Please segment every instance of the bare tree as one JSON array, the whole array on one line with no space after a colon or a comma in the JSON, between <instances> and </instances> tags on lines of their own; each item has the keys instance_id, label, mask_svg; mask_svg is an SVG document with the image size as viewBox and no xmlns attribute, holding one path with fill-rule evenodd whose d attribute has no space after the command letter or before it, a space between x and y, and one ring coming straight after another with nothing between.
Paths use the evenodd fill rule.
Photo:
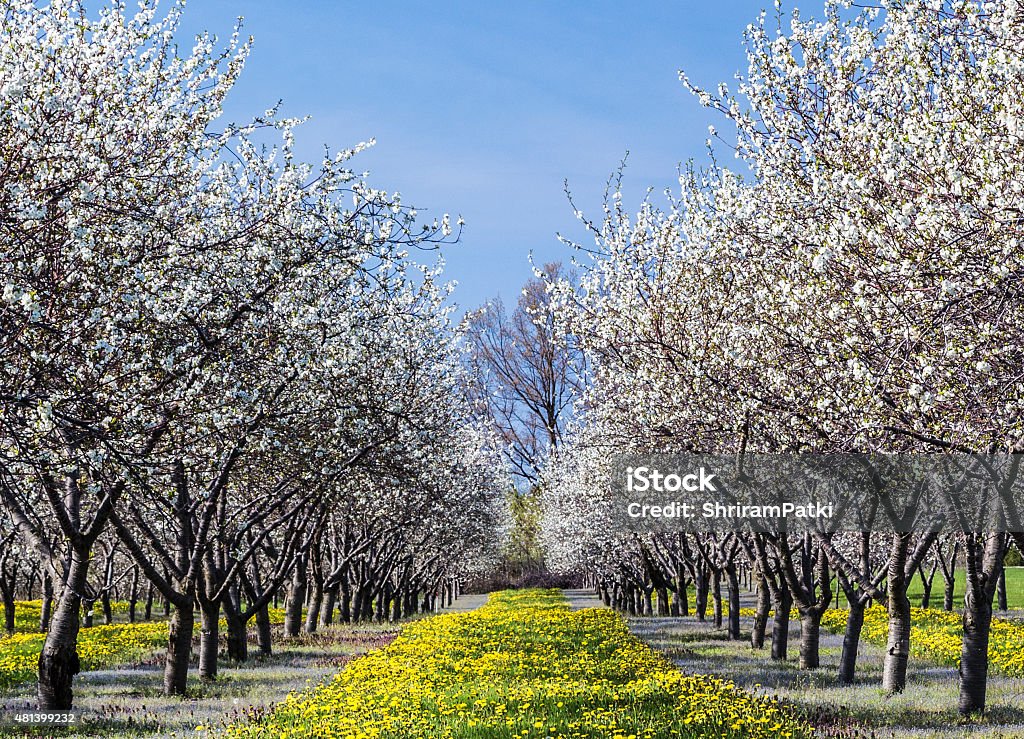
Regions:
<instances>
[{"instance_id":1,"label":"bare tree","mask_svg":"<svg viewBox=\"0 0 1024 739\"><path fill-rule=\"evenodd\" d=\"M554 322L545 281L568 278L559 262L544 265L544 279L534 278L524 286L515 309L510 314L498 298L467 316L463 327L468 347L469 362L476 384L471 388L482 413L499 433L506 446L506 456L514 474L528 486L534 485L551 450L560 444L566 421L569 417L581 371L581 356L570 339L558 336Z\"/></svg>"}]
</instances>

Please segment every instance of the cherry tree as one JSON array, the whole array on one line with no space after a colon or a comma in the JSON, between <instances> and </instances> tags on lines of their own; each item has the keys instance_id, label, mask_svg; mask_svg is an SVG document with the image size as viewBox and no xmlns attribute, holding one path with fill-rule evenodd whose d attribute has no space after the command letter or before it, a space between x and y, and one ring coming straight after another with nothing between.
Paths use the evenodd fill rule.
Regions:
<instances>
[{"instance_id":1,"label":"cherry tree","mask_svg":"<svg viewBox=\"0 0 1024 739\"><path fill-rule=\"evenodd\" d=\"M764 15L747 29L749 67L736 86L707 91L682 78L699 99L736 125L736 174L714 162L707 172L684 171L679 194L662 211L645 203L634 219L626 217L616 190L599 224L590 223L598 256L581 288L556 286L574 331L586 323L598 341L598 358L621 373L608 372L603 398L636 428L617 432L626 444L658 434L662 448L674 433L696 448L733 448L744 438L748 450L977 453L1020 452L1019 315L1019 231L1021 83L1020 27L1012 8L1004 4L907 2L854 11L838 3L827 3L823 21L805 21L796 13L773 28ZM988 626L1005 543L1003 537L965 531L971 570L964 618L961 712L983 710ZM935 537L895 534L888 545L886 589L890 604L890 641L884 683L890 693L903 689L909 645L908 584ZM1012 532L1021 528L1016 502L1004 495L1002 513ZM1007 491L1017 475L1014 466L991 470L993 483ZM842 568L867 591L878 584L861 567ZM676 320L677 334L665 341L667 316ZM685 403L675 427L663 420Z\"/></svg>"},{"instance_id":2,"label":"cherry tree","mask_svg":"<svg viewBox=\"0 0 1024 739\"><path fill-rule=\"evenodd\" d=\"M294 159L294 121L279 119L273 110L243 126L218 124L223 100L240 74L249 47L235 33L221 50L210 35L199 36L190 54L181 56L173 39L183 10L179 2L160 20L155 2L145 2L133 16L116 4L93 17L75 0L46 5L21 0L8 4L0 18L0 129L3 133L0 334L3 454L0 464L0 495L23 539L37 550L60 594L40 660L39 702L46 709L70 707L80 609L94 547L112 520L123 543L174 606L165 683L168 692L183 692L193 606L214 532L227 515L225 503L250 452L265 449L298 401L317 363L346 348L330 329L349 305L342 297L388 265L404 260L409 246L442 240L452 232L448 218L420 227L415 210L356 175L348 163L362 146L328 155L315 167ZM310 495L292 480L254 516L262 521L295 510L287 494ZM240 556L211 595L213 601L244 564ZM257 141L262 133L277 131L282 143L269 150ZM156 542L170 533L174 551L162 555ZM61 530L57 549L47 534L52 519ZM162 556L167 575L154 565Z\"/></svg>"}]
</instances>

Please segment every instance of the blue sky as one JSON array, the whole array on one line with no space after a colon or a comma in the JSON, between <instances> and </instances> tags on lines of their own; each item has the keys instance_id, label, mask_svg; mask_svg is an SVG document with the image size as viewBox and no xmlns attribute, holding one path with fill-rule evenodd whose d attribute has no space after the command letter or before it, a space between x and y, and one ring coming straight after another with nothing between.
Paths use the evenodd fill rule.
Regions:
<instances>
[{"instance_id":1,"label":"blue sky","mask_svg":"<svg viewBox=\"0 0 1024 739\"><path fill-rule=\"evenodd\" d=\"M460 283L455 296L462 309L473 308L496 294L511 303L530 274L528 258L569 261L573 254L556 240L556 233L585 238L562 191L566 178L580 208L597 214L605 181L629 150L625 196L636 205L649 185L659 190L674 183L678 163L703 158L708 125L723 123L685 90L676 76L679 69L709 88L746 68L741 33L767 3L738 0L712 2L370 2L193 0L186 9L183 34L205 29L227 38L237 16L244 16L244 32L255 37L254 51L228 105L228 117L240 121L283 99L282 113L313 117L297 133L299 153L316 162L327 143L335 150L375 136L378 144L353 164L359 170L369 170L374 186L399 192L426 214L461 213L467 222L461 243L445 250L448 277Z\"/></svg>"}]
</instances>

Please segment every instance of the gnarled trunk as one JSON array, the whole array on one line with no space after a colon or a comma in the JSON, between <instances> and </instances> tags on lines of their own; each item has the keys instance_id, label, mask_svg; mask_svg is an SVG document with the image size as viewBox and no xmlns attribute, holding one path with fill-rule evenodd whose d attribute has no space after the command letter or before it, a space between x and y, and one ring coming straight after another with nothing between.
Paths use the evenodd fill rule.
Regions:
<instances>
[{"instance_id":1,"label":"gnarled trunk","mask_svg":"<svg viewBox=\"0 0 1024 739\"><path fill-rule=\"evenodd\" d=\"M330 626L333 622L339 588L338 584L326 589L322 610L321 608L320 622L322 626Z\"/></svg>"},{"instance_id":2,"label":"gnarled trunk","mask_svg":"<svg viewBox=\"0 0 1024 739\"><path fill-rule=\"evenodd\" d=\"M80 671L80 662L77 650L77 639L80 625L81 593L85 588L89 563L88 553L73 551L67 574L67 580L61 591L57 607L52 619L38 663L38 708L42 711L60 711L72 708L72 685L74 676Z\"/></svg>"},{"instance_id":3,"label":"gnarled trunk","mask_svg":"<svg viewBox=\"0 0 1024 739\"><path fill-rule=\"evenodd\" d=\"M907 594L907 577L905 572L910 538L909 534L896 532L894 536L892 552L887 573L889 626L887 646L883 667L883 690L888 694L901 693L905 687L909 659L911 627L910 618L910 603Z\"/></svg>"},{"instance_id":4,"label":"gnarled trunk","mask_svg":"<svg viewBox=\"0 0 1024 739\"><path fill-rule=\"evenodd\" d=\"M814 610L805 614L801 614L800 620L801 630L799 665L801 669L816 669L819 665L820 622L822 615Z\"/></svg>"},{"instance_id":5,"label":"gnarled trunk","mask_svg":"<svg viewBox=\"0 0 1024 739\"><path fill-rule=\"evenodd\" d=\"M842 653L840 659L838 679L840 683L848 685L853 683L855 679L857 656L864 619L867 601L862 598L850 598L848 616L844 634Z\"/></svg>"},{"instance_id":6,"label":"gnarled trunk","mask_svg":"<svg viewBox=\"0 0 1024 739\"><path fill-rule=\"evenodd\" d=\"M992 611L991 601L982 594L973 592L969 581L963 616L963 637L960 667L959 713L965 715L984 711L986 700L988 661L988 648Z\"/></svg>"},{"instance_id":7,"label":"gnarled trunk","mask_svg":"<svg viewBox=\"0 0 1024 739\"><path fill-rule=\"evenodd\" d=\"M204 603L201 607L201 629L199 663L199 673L200 679L210 681L216 679L218 668L217 662L219 647L219 625L220 603Z\"/></svg>"},{"instance_id":8,"label":"gnarled trunk","mask_svg":"<svg viewBox=\"0 0 1024 739\"><path fill-rule=\"evenodd\" d=\"M261 654L267 656L272 655L272 629L269 614L268 606L265 605L258 609L256 614L257 632L257 639Z\"/></svg>"},{"instance_id":9,"label":"gnarled trunk","mask_svg":"<svg viewBox=\"0 0 1024 739\"><path fill-rule=\"evenodd\" d=\"M43 576L43 588L39 626L40 632L46 632L49 627L52 614L53 602L53 588L51 576L48 571L44 571Z\"/></svg>"},{"instance_id":10,"label":"gnarled trunk","mask_svg":"<svg viewBox=\"0 0 1024 739\"><path fill-rule=\"evenodd\" d=\"M787 587L783 586L778 591L777 596L774 600L774 607L775 611L773 625L772 636L771 659L779 661L787 660L790 613L792 602L792 595Z\"/></svg>"},{"instance_id":11,"label":"gnarled trunk","mask_svg":"<svg viewBox=\"0 0 1024 739\"><path fill-rule=\"evenodd\" d=\"M1003 566L1005 551L1006 537L1003 533L990 532L982 535L969 534L965 537L966 553L966 581L965 604L962 620L963 630L960 670L959 711L961 715L980 713L985 710L988 664L988 648L993 610L993 600Z\"/></svg>"},{"instance_id":12,"label":"gnarled trunk","mask_svg":"<svg viewBox=\"0 0 1024 739\"><path fill-rule=\"evenodd\" d=\"M767 581L758 570L756 581L756 589L757 599L751 634L751 648L756 649L763 649L767 624L770 615L771 599Z\"/></svg>"},{"instance_id":13,"label":"gnarled trunk","mask_svg":"<svg viewBox=\"0 0 1024 739\"><path fill-rule=\"evenodd\" d=\"M731 640L738 640L741 638L740 627L740 590L738 574L735 565L730 565L726 570L728 586L728 638Z\"/></svg>"},{"instance_id":14,"label":"gnarled trunk","mask_svg":"<svg viewBox=\"0 0 1024 739\"><path fill-rule=\"evenodd\" d=\"M187 678L191 653L191 646L194 623L194 607L190 598L182 598L175 606L169 625L169 636L164 675L164 691L166 695L185 695L187 688Z\"/></svg>"}]
</instances>

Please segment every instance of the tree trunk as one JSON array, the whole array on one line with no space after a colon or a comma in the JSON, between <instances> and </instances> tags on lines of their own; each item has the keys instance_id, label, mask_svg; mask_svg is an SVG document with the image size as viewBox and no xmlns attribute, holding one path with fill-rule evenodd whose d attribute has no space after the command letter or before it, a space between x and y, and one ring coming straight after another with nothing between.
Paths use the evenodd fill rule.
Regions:
<instances>
[{"instance_id":1,"label":"tree trunk","mask_svg":"<svg viewBox=\"0 0 1024 739\"><path fill-rule=\"evenodd\" d=\"M883 667L883 691L890 695L902 692L905 687L909 658L911 629L910 616L910 603L906 591L907 579L905 569L910 538L909 534L897 532L894 536L893 546L894 550L890 557L888 573L888 602L889 624L887 647Z\"/></svg>"},{"instance_id":2,"label":"tree trunk","mask_svg":"<svg viewBox=\"0 0 1024 739\"><path fill-rule=\"evenodd\" d=\"M665 617L669 616L669 599L667 587L659 587L657 590L657 615L660 617Z\"/></svg>"},{"instance_id":3,"label":"tree trunk","mask_svg":"<svg viewBox=\"0 0 1024 739\"><path fill-rule=\"evenodd\" d=\"M740 627L740 588L738 574L735 566L731 565L726 570L728 586L728 638L731 640L738 640L741 638Z\"/></svg>"},{"instance_id":4,"label":"tree trunk","mask_svg":"<svg viewBox=\"0 0 1024 739\"><path fill-rule=\"evenodd\" d=\"M39 628L40 632L46 632L49 628L53 605L53 586L51 577L48 570L44 570L43 579L43 588Z\"/></svg>"},{"instance_id":5,"label":"tree trunk","mask_svg":"<svg viewBox=\"0 0 1024 739\"><path fill-rule=\"evenodd\" d=\"M351 623L352 619L351 604L351 589L346 575L340 585L342 596L339 617L340 621L344 623ZM414 612L418 602L415 597L415 593L413 593L413 598L414 602L413 607Z\"/></svg>"},{"instance_id":6,"label":"tree trunk","mask_svg":"<svg viewBox=\"0 0 1024 739\"><path fill-rule=\"evenodd\" d=\"M270 620L268 606L265 605L258 609L256 614L257 634L257 639L261 654L265 656L272 656L272 628Z\"/></svg>"},{"instance_id":7,"label":"tree trunk","mask_svg":"<svg viewBox=\"0 0 1024 739\"><path fill-rule=\"evenodd\" d=\"M228 657L232 662L242 663L248 660L248 654L247 625L240 614L236 609L225 607L225 615L227 634L226 644Z\"/></svg>"},{"instance_id":8,"label":"tree trunk","mask_svg":"<svg viewBox=\"0 0 1024 739\"><path fill-rule=\"evenodd\" d=\"M801 634L799 664L800 669L814 669L819 667L819 651L821 614L813 611L806 614L801 614L800 622L801 626Z\"/></svg>"},{"instance_id":9,"label":"tree trunk","mask_svg":"<svg viewBox=\"0 0 1024 739\"><path fill-rule=\"evenodd\" d=\"M302 609L306 593L306 569L300 558L293 574L292 581L287 594L285 608L284 635L288 637L298 637L302 623Z\"/></svg>"},{"instance_id":10,"label":"tree trunk","mask_svg":"<svg viewBox=\"0 0 1024 739\"><path fill-rule=\"evenodd\" d=\"M840 661L838 678L840 683L846 685L853 684L855 678L856 666L860 638L864 620L867 601L862 598L852 598L849 602L849 612L844 634L843 646Z\"/></svg>"},{"instance_id":11,"label":"tree trunk","mask_svg":"<svg viewBox=\"0 0 1024 739\"><path fill-rule=\"evenodd\" d=\"M757 599L751 635L751 647L758 650L763 649L768 619L771 606L771 597L766 579L758 573L756 594Z\"/></svg>"},{"instance_id":12,"label":"tree trunk","mask_svg":"<svg viewBox=\"0 0 1024 739\"><path fill-rule=\"evenodd\" d=\"M66 583L62 589L38 663L38 708L42 711L64 711L72 708L72 685L74 676L80 671L80 662L77 650L77 639L80 625L81 593L85 587L89 563L88 553L73 551L69 566Z\"/></svg>"},{"instance_id":13,"label":"tree trunk","mask_svg":"<svg viewBox=\"0 0 1024 739\"><path fill-rule=\"evenodd\" d=\"M201 606L201 630L199 664L199 675L201 680L211 681L216 679L218 667L217 662L219 647L219 625L220 603L208 603Z\"/></svg>"},{"instance_id":14,"label":"tree trunk","mask_svg":"<svg viewBox=\"0 0 1024 739\"><path fill-rule=\"evenodd\" d=\"M371 586L368 584L361 591L362 604L361 607L361 620L366 621L371 621L373 613L373 595ZM432 599L431 611L437 609Z\"/></svg>"},{"instance_id":15,"label":"tree trunk","mask_svg":"<svg viewBox=\"0 0 1024 739\"><path fill-rule=\"evenodd\" d=\"M324 603L321 611L320 622L322 626L328 626L333 623L334 613L337 601L339 586L335 585L326 590L324 599Z\"/></svg>"},{"instance_id":16,"label":"tree trunk","mask_svg":"<svg viewBox=\"0 0 1024 739\"><path fill-rule=\"evenodd\" d=\"M13 589L2 587L0 591L2 598L5 614L5 630L9 635L13 635L15 628L15 602Z\"/></svg>"},{"instance_id":17,"label":"tree trunk","mask_svg":"<svg viewBox=\"0 0 1024 739\"><path fill-rule=\"evenodd\" d=\"M954 599L955 577L945 581L944 594L943 609L948 612L953 611Z\"/></svg>"},{"instance_id":18,"label":"tree trunk","mask_svg":"<svg viewBox=\"0 0 1024 739\"><path fill-rule=\"evenodd\" d=\"M708 582L705 574L700 574L695 579L695 609L698 622L703 622L706 620L708 601Z\"/></svg>"},{"instance_id":19,"label":"tree trunk","mask_svg":"<svg viewBox=\"0 0 1024 739\"><path fill-rule=\"evenodd\" d=\"M104 590L101 596L101 604L105 625L111 625L113 622L113 616L110 595L109 591Z\"/></svg>"},{"instance_id":20,"label":"tree trunk","mask_svg":"<svg viewBox=\"0 0 1024 739\"><path fill-rule=\"evenodd\" d=\"M771 659L779 661L787 660L790 613L792 605L792 595L787 587L783 586L779 590L774 603L775 612L774 616L772 636Z\"/></svg>"},{"instance_id":21,"label":"tree trunk","mask_svg":"<svg viewBox=\"0 0 1024 739\"><path fill-rule=\"evenodd\" d=\"M992 604L983 594L974 592L968 578L968 589L963 616L963 636L960 669L959 713L965 715L984 711L986 699L988 663L988 646L992 613Z\"/></svg>"},{"instance_id":22,"label":"tree trunk","mask_svg":"<svg viewBox=\"0 0 1024 739\"><path fill-rule=\"evenodd\" d=\"M1003 566L1006 538L1004 534L990 532L984 535L984 544L973 534L966 535L966 581L965 604L962 620L963 634L960 669L959 713L964 716L984 712L986 699L988 663L988 648L993 610L993 600Z\"/></svg>"},{"instance_id":23,"label":"tree trunk","mask_svg":"<svg viewBox=\"0 0 1024 739\"><path fill-rule=\"evenodd\" d=\"M1005 567L1001 567L997 584L996 594L997 600L997 607L1000 612L1006 612L1008 608Z\"/></svg>"},{"instance_id":24,"label":"tree trunk","mask_svg":"<svg viewBox=\"0 0 1024 739\"><path fill-rule=\"evenodd\" d=\"M186 695L187 681L195 616L194 615L194 606L191 599L183 598L180 604L176 604L169 625L169 639L165 663L164 682L164 694L169 695Z\"/></svg>"},{"instance_id":25,"label":"tree trunk","mask_svg":"<svg viewBox=\"0 0 1024 739\"><path fill-rule=\"evenodd\" d=\"M363 596L363 590L361 585L356 590L352 599L353 603L352 612L352 621L355 622L362 620ZM424 604L424 611L428 607Z\"/></svg>"},{"instance_id":26,"label":"tree trunk","mask_svg":"<svg viewBox=\"0 0 1024 739\"><path fill-rule=\"evenodd\" d=\"M676 577L675 597L673 600L673 606L677 608L678 612L676 615L683 616L689 616L690 612L687 585L688 587L687 579L683 576ZM678 606L675 605L678 600Z\"/></svg>"},{"instance_id":27,"label":"tree trunk","mask_svg":"<svg viewBox=\"0 0 1024 739\"><path fill-rule=\"evenodd\" d=\"M314 578L309 594L307 612L304 627L305 633L315 633L319 624L321 607L323 602L323 592L322 583Z\"/></svg>"},{"instance_id":28,"label":"tree trunk","mask_svg":"<svg viewBox=\"0 0 1024 739\"><path fill-rule=\"evenodd\" d=\"M715 570L712 577L712 597L713 619L713 625L715 629L721 629L723 622L722 602L721 591L721 571Z\"/></svg>"},{"instance_id":29,"label":"tree trunk","mask_svg":"<svg viewBox=\"0 0 1024 739\"><path fill-rule=\"evenodd\" d=\"M137 619L138 588L139 584L139 568L137 564L133 567L133 574L130 586L129 603L129 623L135 623Z\"/></svg>"}]
</instances>

